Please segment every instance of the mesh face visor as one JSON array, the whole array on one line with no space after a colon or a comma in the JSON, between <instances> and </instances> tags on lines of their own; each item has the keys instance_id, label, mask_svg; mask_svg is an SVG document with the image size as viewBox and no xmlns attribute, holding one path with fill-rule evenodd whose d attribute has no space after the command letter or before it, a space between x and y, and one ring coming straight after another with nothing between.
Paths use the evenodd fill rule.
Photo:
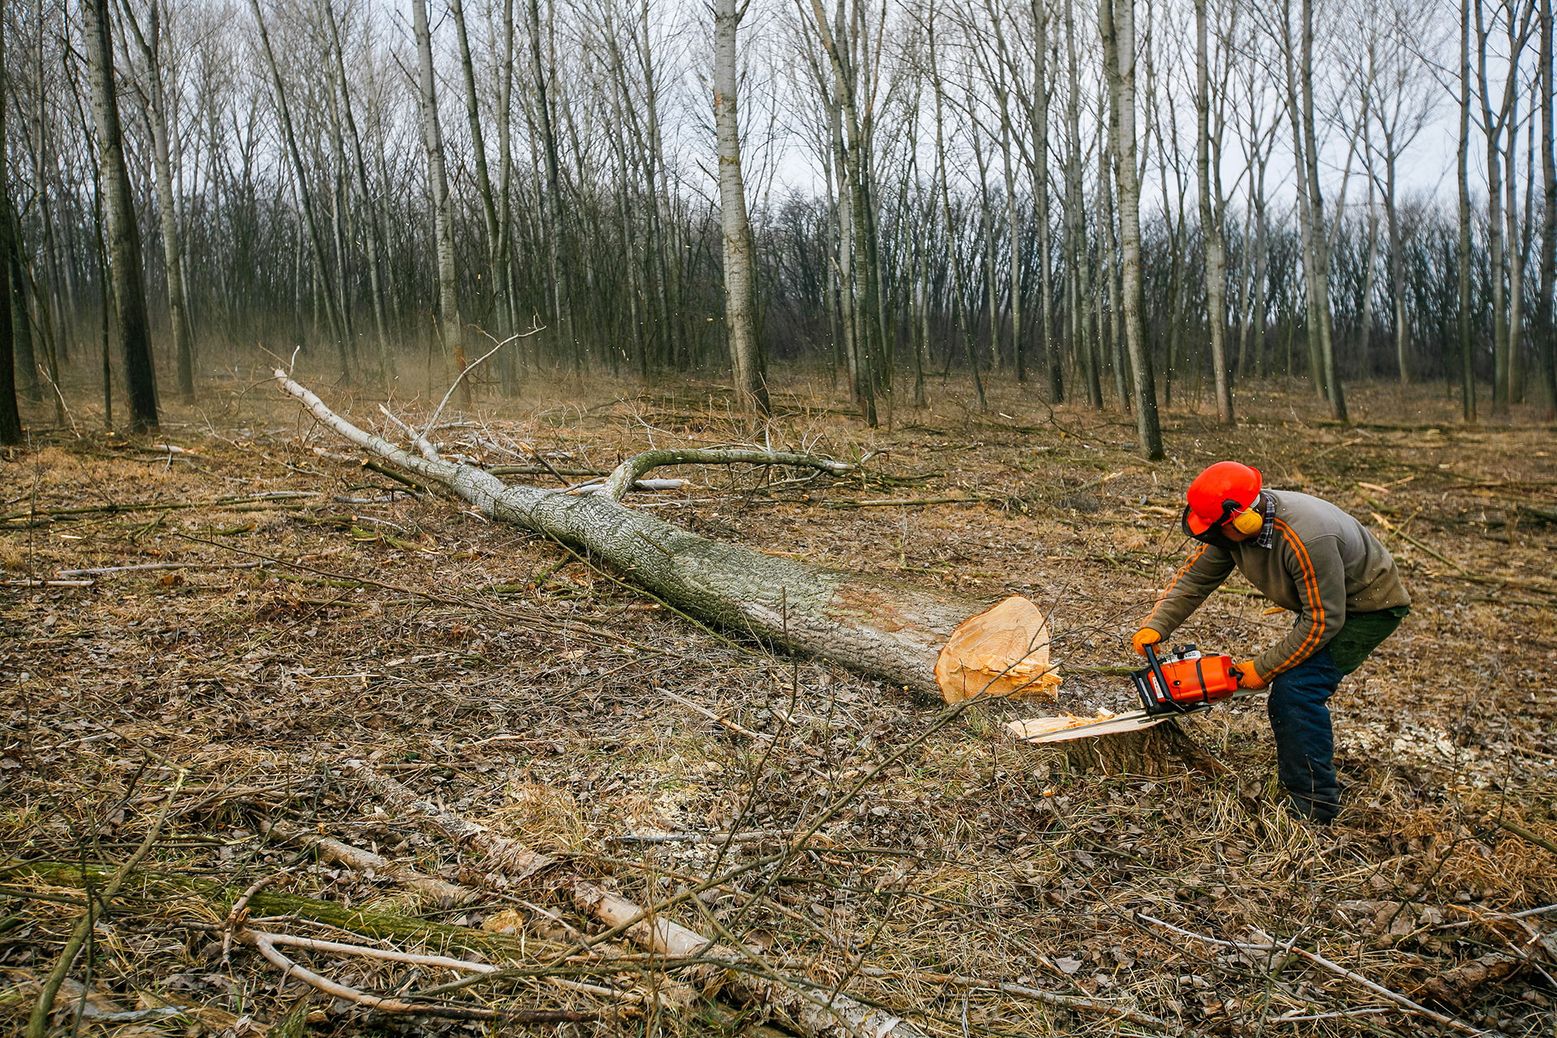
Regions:
<instances>
[{"instance_id":1,"label":"mesh face visor","mask_svg":"<svg viewBox=\"0 0 1557 1038\"><path fill-rule=\"evenodd\" d=\"M1233 499L1228 498L1223 500L1221 515L1204 530L1198 533L1191 528L1190 519L1193 509L1186 505L1181 517L1181 529L1187 536L1206 544L1224 546L1232 542L1221 532L1223 528L1237 512L1243 510L1243 506Z\"/></svg>"}]
</instances>

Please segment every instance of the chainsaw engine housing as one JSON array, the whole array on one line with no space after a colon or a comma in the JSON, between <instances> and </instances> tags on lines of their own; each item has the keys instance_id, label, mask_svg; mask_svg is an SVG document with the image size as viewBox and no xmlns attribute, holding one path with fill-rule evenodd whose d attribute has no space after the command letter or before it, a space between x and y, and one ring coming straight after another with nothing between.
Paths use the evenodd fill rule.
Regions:
<instances>
[{"instance_id":1,"label":"chainsaw engine housing","mask_svg":"<svg viewBox=\"0 0 1557 1038\"><path fill-rule=\"evenodd\" d=\"M1191 644L1176 650L1159 655L1153 646L1147 646L1146 651L1149 665L1131 675L1144 709L1150 715L1186 712L1234 695L1238 688L1238 676L1229 655L1204 655Z\"/></svg>"}]
</instances>

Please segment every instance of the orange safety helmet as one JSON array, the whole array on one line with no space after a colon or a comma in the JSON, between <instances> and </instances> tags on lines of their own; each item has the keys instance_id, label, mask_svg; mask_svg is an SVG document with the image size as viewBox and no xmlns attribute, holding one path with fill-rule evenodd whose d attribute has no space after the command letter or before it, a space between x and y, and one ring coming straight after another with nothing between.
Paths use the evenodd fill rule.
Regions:
<instances>
[{"instance_id":1,"label":"orange safety helmet","mask_svg":"<svg viewBox=\"0 0 1557 1038\"><path fill-rule=\"evenodd\" d=\"M1257 532L1258 525L1249 530L1234 522L1258 502L1262 487L1262 477L1257 469L1237 462L1221 461L1208 466L1190 484L1186 493L1187 504L1182 517L1182 528L1191 537L1201 538L1214 528L1233 523L1243 532Z\"/></svg>"}]
</instances>

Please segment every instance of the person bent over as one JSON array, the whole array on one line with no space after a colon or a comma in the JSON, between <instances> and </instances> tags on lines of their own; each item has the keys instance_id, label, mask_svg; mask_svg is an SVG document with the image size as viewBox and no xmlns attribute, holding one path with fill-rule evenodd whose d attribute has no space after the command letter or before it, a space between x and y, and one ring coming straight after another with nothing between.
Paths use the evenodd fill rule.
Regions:
<instances>
[{"instance_id":1,"label":"person bent over","mask_svg":"<svg viewBox=\"0 0 1557 1038\"><path fill-rule=\"evenodd\" d=\"M1303 493L1264 488L1260 471L1238 462L1222 461L1205 468L1188 486L1181 526L1198 543L1130 641L1137 654L1169 637L1236 568L1271 602L1298 614L1291 632L1255 657L1237 665L1241 688L1269 688L1268 713L1277 748L1278 774L1296 815L1319 822L1329 822L1340 809L1340 792L1333 764L1333 735L1327 702L1344 676L1355 670L1407 615L1411 601L1389 553L1357 519L1331 503Z\"/></svg>"}]
</instances>

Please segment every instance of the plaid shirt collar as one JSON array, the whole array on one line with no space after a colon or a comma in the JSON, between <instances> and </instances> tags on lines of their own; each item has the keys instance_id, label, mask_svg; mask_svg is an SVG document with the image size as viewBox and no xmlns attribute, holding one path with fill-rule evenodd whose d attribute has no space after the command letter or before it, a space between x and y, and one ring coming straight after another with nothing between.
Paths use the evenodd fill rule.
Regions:
<instances>
[{"instance_id":1,"label":"plaid shirt collar","mask_svg":"<svg viewBox=\"0 0 1557 1038\"><path fill-rule=\"evenodd\" d=\"M1269 493L1261 492L1258 503L1263 521L1261 530L1254 542L1260 548L1269 549L1273 548L1275 531L1274 520L1276 508L1274 499Z\"/></svg>"}]
</instances>

